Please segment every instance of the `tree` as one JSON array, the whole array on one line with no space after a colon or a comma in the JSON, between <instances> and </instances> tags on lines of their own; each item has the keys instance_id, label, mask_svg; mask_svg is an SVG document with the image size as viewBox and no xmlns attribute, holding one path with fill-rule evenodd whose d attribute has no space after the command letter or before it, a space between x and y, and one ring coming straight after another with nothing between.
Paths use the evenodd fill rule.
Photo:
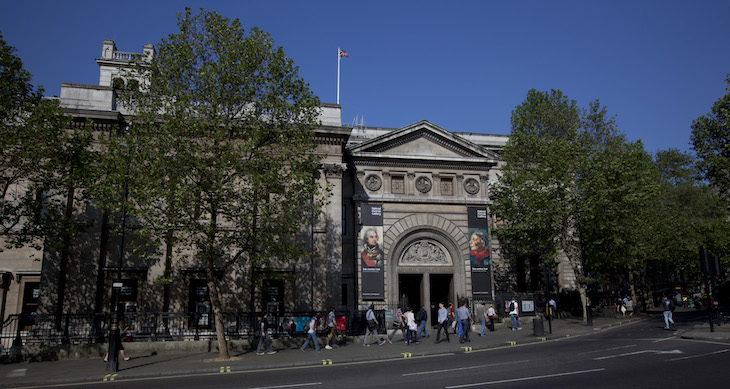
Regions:
<instances>
[{"instance_id":1,"label":"tree","mask_svg":"<svg viewBox=\"0 0 730 389\"><path fill-rule=\"evenodd\" d=\"M314 132L320 109L319 102L298 74L298 69L266 33L253 27L246 36L238 19L232 21L216 13L201 11L194 16L188 8L178 19L179 32L159 42L157 56L140 61L135 71L144 78L139 91L122 92L121 100L137 112L126 138L129 149L110 147L112 161L130 160L130 209L142 224L159 227L173 226L175 245L204 266L214 315L220 358L230 359L225 337L222 290L226 279L237 265L247 267L251 284L255 272L269 270L305 255L307 248L297 237L323 204L323 191L315 177L320 158L313 153L315 146ZM120 139L113 137L108 140L112 145ZM110 182L120 178L110 176Z\"/></svg>"},{"instance_id":2,"label":"tree","mask_svg":"<svg viewBox=\"0 0 730 389\"><path fill-rule=\"evenodd\" d=\"M73 124L55 101L42 98L43 89L32 87L30 73L22 68L22 61L14 55L15 48L7 45L0 34L0 147L2 154L1 178L2 194L0 209L0 236L5 238L6 247L19 247L27 245L44 251L44 255L59 255L55 271L58 275L56 290L49 290L43 293L46 297L55 298L57 321L63 311L65 291L66 268L75 238L89 227L89 220L79 214L76 208L80 203L88 200L82 188L93 182L91 166L93 160L91 128L85 122ZM46 279L46 288L50 280Z\"/></svg>"},{"instance_id":3,"label":"tree","mask_svg":"<svg viewBox=\"0 0 730 389\"><path fill-rule=\"evenodd\" d=\"M724 199L730 200L730 73L724 81L728 84L725 89L729 91L714 103L710 112L694 120L692 126L691 140L694 150L699 158L698 166L704 178L708 180Z\"/></svg>"},{"instance_id":4,"label":"tree","mask_svg":"<svg viewBox=\"0 0 730 389\"><path fill-rule=\"evenodd\" d=\"M644 209L657 190L656 175L652 173L651 160L640 142L628 143L607 114L607 110L596 101L583 110L559 91L542 92L531 90L523 103L514 110L512 116L512 132L503 152L505 163L500 181L495 187L495 213L505 221L504 227L495 231L508 256L537 254L550 266L554 266L559 255L563 255L572 268L577 280L577 286L585 311L587 275L610 274L616 271L634 269L639 262L645 241L636 231L646 224Z\"/></svg>"},{"instance_id":5,"label":"tree","mask_svg":"<svg viewBox=\"0 0 730 389\"><path fill-rule=\"evenodd\" d=\"M651 208L652 232L652 242L649 252L651 256L649 264L656 272L670 275L682 273L697 280L701 278L698 250L700 246L710 249L713 254L726 258L730 252L730 227L723 201L712 188L700 179L696 159L692 154L673 149L658 151L653 159L659 173L661 189L656 206Z\"/></svg>"},{"instance_id":6,"label":"tree","mask_svg":"<svg viewBox=\"0 0 730 389\"><path fill-rule=\"evenodd\" d=\"M515 257L522 254L537 254L549 266L554 266L560 253L566 256L576 276L584 275L578 232L580 193L577 182L582 152L579 136L581 125L581 113L575 101L570 100L559 91L540 92L533 89L529 91L524 102L512 112L512 130L508 143L503 149L504 167L498 184L494 186L495 200L493 207L496 215L505 221L503 228L499 228L495 232L505 250L505 257ZM585 287L579 283L579 291L585 307Z\"/></svg>"}]
</instances>

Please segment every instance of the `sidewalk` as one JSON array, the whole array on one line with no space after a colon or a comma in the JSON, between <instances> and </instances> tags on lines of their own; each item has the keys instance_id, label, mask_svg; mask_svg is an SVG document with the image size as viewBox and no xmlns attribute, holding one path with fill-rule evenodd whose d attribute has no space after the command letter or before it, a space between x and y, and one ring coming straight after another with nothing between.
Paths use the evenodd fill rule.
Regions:
<instances>
[{"instance_id":1,"label":"sidewalk","mask_svg":"<svg viewBox=\"0 0 730 389\"><path fill-rule=\"evenodd\" d=\"M446 353L462 353L474 349L483 349L514 346L547 341L573 336L578 336L614 328L647 319L647 317L623 318L594 317L592 326L587 326L575 318L552 320L552 334L548 333L548 321L543 322L545 334L537 337L533 333L533 317L526 316L522 318L523 331L513 331L498 324L496 332L486 331L486 336L480 337L478 332L470 332L471 342L460 344L456 335L450 334L451 343L434 344L435 331L431 331L428 338L422 338L420 344L406 345L399 333L392 344L362 346L362 336L349 339L347 344L330 350L324 349L324 344L320 341L321 351L316 351L310 346L305 353L296 348L279 349L276 354L259 356L252 350L230 354L239 359L223 362L213 361L218 355L217 351L168 354L150 353L146 355L136 355L129 350L130 362L120 361L120 370L114 375L105 370L106 364L99 358L70 359L45 362L23 363L0 365L0 387L21 387L84 382L89 383L150 377L173 376L206 373L222 373L248 370L310 365L334 364L370 360L388 360ZM702 336L702 329L692 330L693 336ZM661 320L659 316L649 314L648 320ZM722 332L726 340L730 334L730 324L726 333Z\"/></svg>"}]
</instances>

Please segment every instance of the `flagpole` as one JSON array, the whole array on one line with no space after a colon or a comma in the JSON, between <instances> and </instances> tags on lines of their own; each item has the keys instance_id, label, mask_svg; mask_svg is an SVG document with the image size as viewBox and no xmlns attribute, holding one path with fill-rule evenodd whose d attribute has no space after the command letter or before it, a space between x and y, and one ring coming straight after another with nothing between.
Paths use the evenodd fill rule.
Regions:
<instances>
[{"instance_id":1,"label":"flagpole","mask_svg":"<svg viewBox=\"0 0 730 389\"><path fill-rule=\"evenodd\" d=\"M339 106L340 100L340 62L341 60L340 49L338 46L337 55L338 59L337 68L337 95L336 102Z\"/></svg>"}]
</instances>

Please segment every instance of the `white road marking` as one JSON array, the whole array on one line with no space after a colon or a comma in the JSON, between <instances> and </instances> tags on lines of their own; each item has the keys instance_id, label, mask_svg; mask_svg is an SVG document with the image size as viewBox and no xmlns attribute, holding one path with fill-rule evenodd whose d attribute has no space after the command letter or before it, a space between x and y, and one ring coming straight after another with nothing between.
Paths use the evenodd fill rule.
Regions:
<instances>
[{"instance_id":1,"label":"white road marking","mask_svg":"<svg viewBox=\"0 0 730 389\"><path fill-rule=\"evenodd\" d=\"M446 373L461 370L476 369L488 367L500 366L512 364L523 363L529 362L529 360L525 360L521 361L517 361L511 362L499 363L484 365L455 368L448 369L442 370L435 370L419 372L402 374L402 376L409 376L431 374L435 374Z\"/></svg>"},{"instance_id":2,"label":"white road marking","mask_svg":"<svg viewBox=\"0 0 730 389\"><path fill-rule=\"evenodd\" d=\"M664 354L683 354L683 352L679 350L675 349L675 350L666 351L658 350L644 350L628 353L613 355L594 358L594 360L601 360L619 357L629 356L647 353Z\"/></svg>"},{"instance_id":3,"label":"white road marking","mask_svg":"<svg viewBox=\"0 0 730 389\"><path fill-rule=\"evenodd\" d=\"M730 351L730 349L723 349L725 350L721 350L709 353L702 354L684 357L677 358L666 360L667 361L672 361L683 360L700 357L712 355L726 352Z\"/></svg>"},{"instance_id":4,"label":"white road marking","mask_svg":"<svg viewBox=\"0 0 730 389\"><path fill-rule=\"evenodd\" d=\"M582 355L594 353L609 351L626 348L636 347L638 345L634 344L632 345L630 345L617 347L606 349L599 350L595 350L587 352L576 354L578 355Z\"/></svg>"},{"instance_id":5,"label":"white road marking","mask_svg":"<svg viewBox=\"0 0 730 389\"><path fill-rule=\"evenodd\" d=\"M251 388L254 389L267 389L286 388L290 388L306 386L322 385L322 382L313 382L315 383L311 383L293 384L287 385L271 386L263 387Z\"/></svg>"},{"instance_id":6,"label":"white road marking","mask_svg":"<svg viewBox=\"0 0 730 389\"><path fill-rule=\"evenodd\" d=\"M504 380L485 382L468 384L451 386L445 387L448 389L464 388L468 387L490 385L506 383L524 381L534 380L548 378L589 373L603 371L607 370L604 368L600 368L598 369L594 369L552 374L536 376L517 378Z\"/></svg>"}]
</instances>

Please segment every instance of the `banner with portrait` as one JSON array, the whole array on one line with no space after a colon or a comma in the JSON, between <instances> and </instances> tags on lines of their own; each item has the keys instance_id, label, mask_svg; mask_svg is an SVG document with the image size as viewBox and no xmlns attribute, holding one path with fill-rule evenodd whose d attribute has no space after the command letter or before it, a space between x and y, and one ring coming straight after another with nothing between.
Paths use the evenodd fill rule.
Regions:
<instances>
[{"instance_id":1,"label":"banner with portrait","mask_svg":"<svg viewBox=\"0 0 730 389\"><path fill-rule=\"evenodd\" d=\"M491 255L489 242L488 215L486 208L468 207L468 237L470 249L470 258L472 285L472 294L475 299L479 299L492 300L491 272Z\"/></svg>"},{"instance_id":2,"label":"banner with portrait","mask_svg":"<svg viewBox=\"0 0 730 389\"><path fill-rule=\"evenodd\" d=\"M384 254L380 245L383 232L382 204L367 204L365 203L361 205L361 219L362 225L359 236L359 250L357 250L361 271L362 300L384 300Z\"/></svg>"}]
</instances>

